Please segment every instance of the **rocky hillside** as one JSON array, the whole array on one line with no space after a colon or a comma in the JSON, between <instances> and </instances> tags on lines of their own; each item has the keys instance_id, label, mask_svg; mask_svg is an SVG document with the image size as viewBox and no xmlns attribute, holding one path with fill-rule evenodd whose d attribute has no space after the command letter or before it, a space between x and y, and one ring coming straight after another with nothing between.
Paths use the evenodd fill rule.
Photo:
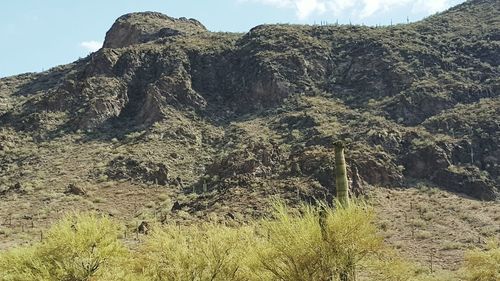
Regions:
<instances>
[{"instance_id":1,"label":"rocky hillside","mask_svg":"<svg viewBox=\"0 0 500 281\"><path fill-rule=\"evenodd\" d=\"M175 19L152 11L121 16L107 33L104 48L81 60L40 73L29 73L0 80L0 197L19 196L28 200L46 192L62 194L69 184L115 188L124 182L146 188L161 186L170 192L173 204L171 211L201 212L201 218L212 212L220 212L233 218L237 212L244 216L261 216L265 199L278 194L294 202L332 197L334 193L333 162L333 141L346 141L350 180L359 194L368 186L406 187L424 183L484 200L499 199L500 172L500 0L473 0L416 23L383 27L340 25L316 26L290 25L260 25L245 34L211 32L195 19ZM39 200L53 200L56 196L41 196Z\"/></svg>"}]
</instances>

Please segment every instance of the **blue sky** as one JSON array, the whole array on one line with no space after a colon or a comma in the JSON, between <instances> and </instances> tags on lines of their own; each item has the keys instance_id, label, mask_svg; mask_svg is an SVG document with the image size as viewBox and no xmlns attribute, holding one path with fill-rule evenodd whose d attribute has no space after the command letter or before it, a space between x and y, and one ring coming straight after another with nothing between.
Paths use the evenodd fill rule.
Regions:
<instances>
[{"instance_id":1,"label":"blue sky","mask_svg":"<svg viewBox=\"0 0 500 281\"><path fill-rule=\"evenodd\" d=\"M71 62L90 53L101 45L105 34L116 18L125 13L141 11L158 11L174 17L198 18L211 31L224 31L245 32L257 25L264 23L306 23L311 24L323 22L355 23L371 25L406 22L407 18L411 21L415 21L465 1L463 0L175 0L26 0L12 1L0 2L0 77L29 72L36 72L46 70L54 66Z\"/></svg>"}]
</instances>

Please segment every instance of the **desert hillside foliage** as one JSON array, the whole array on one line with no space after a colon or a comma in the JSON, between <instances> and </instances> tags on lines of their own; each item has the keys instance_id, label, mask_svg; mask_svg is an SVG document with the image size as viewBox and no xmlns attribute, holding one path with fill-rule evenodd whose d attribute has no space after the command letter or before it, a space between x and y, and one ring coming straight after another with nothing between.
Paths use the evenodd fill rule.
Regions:
<instances>
[{"instance_id":1,"label":"desert hillside foliage","mask_svg":"<svg viewBox=\"0 0 500 281\"><path fill-rule=\"evenodd\" d=\"M213 223L187 226L171 225L155 225L138 245L125 245L122 238L124 229L117 221L95 213L88 213L68 215L53 226L41 242L27 246L19 247L0 253L0 279L7 281L39 280L43 281L62 280L74 281L95 280L173 280L282 280L286 281L345 280L451 280L494 281L499 279L500 248L498 242L491 241L486 249L468 251L463 269L456 272L432 272L420 265L403 260L390 248L384 244L374 224L375 217L372 207L362 202L356 202L348 207L304 206L298 209L290 209L285 204L277 202L273 214L264 219L236 227Z\"/></svg>"}]
</instances>

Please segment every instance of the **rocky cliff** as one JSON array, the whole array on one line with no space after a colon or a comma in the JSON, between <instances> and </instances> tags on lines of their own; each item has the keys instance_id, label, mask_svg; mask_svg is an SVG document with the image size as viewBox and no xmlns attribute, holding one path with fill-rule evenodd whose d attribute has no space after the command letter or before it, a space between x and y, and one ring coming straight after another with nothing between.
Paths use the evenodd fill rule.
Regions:
<instances>
[{"instance_id":1,"label":"rocky cliff","mask_svg":"<svg viewBox=\"0 0 500 281\"><path fill-rule=\"evenodd\" d=\"M102 49L81 60L40 73L26 74L0 79L0 189L7 190L16 183L38 187L64 188L66 181L49 181L62 171L66 179L93 183L115 180L131 181L147 186L158 183L156 176L159 170L162 185L178 190L179 194L196 193L198 197L186 203L194 210L216 209L221 204L255 206L246 212L259 212L259 199L278 193L285 197L307 200L331 197L334 192L333 163L333 141L344 140L347 144L349 175L360 193L366 185L402 187L422 182L485 200L499 199L500 170L500 0L474 0L416 23L383 27L340 25L316 26L290 25L261 25L244 34L210 32L198 21L184 18L176 19L157 13L136 13L120 17L108 32Z\"/></svg>"}]
</instances>

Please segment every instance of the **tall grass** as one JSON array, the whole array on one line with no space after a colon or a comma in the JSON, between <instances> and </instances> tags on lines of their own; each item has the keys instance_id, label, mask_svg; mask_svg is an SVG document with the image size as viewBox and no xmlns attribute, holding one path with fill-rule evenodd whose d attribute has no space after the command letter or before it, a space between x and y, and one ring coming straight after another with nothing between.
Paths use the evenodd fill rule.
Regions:
<instances>
[{"instance_id":1,"label":"tall grass","mask_svg":"<svg viewBox=\"0 0 500 281\"><path fill-rule=\"evenodd\" d=\"M289 209L283 204L278 204L272 217L239 227L232 228L216 224L204 224L196 226L157 226L135 250L128 249L120 238L122 226L108 218L92 213L67 216L52 227L43 242L0 253L0 280L11 281L39 280L44 281L102 281L133 280L144 281L203 281L207 280L220 281L252 281L261 280L306 281L353 280L358 275L358 280L386 280L391 281L416 280L454 280L442 275L435 277L424 274L413 264L396 258L383 243L375 228L373 210L363 203L353 203L349 207L335 209L324 206L315 207L305 206L299 209ZM467 255L466 280L483 281L498 280L499 247L492 244L488 251L472 251Z\"/></svg>"}]
</instances>

